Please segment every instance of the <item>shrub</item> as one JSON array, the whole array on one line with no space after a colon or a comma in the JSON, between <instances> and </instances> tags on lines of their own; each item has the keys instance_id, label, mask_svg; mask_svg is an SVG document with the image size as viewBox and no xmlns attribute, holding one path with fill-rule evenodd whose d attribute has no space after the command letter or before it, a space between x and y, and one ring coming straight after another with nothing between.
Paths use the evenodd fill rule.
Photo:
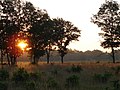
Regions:
<instances>
[{"instance_id":1,"label":"shrub","mask_svg":"<svg viewBox=\"0 0 120 90\"><path fill-rule=\"evenodd\" d=\"M26 87L25 85L26 90L36 90L36 83L33 81L28 81L30 82L26 82Z\"/></svg>"},{"instance_id":2,"label":"shrub","mask_svg":"<svg viewBox=\"0 0 120 90\"><path fill-rule=\"evenodd\" d=\"M8 90L8 83L2 81L1 83L0 81L0 90Z\"/></svg>"},{"instance_id":3,"label":"shrub","mask_svg":"<svg viewBox=\"0 0 120 90\"><path fill-rule=\"evenodd\" d=\"M0 80L3 81L8 79L9 77L9 72L7 70L3 69L1 69L0 72Z\"/></svg>"},{"instance_id":4,"label":"shrub","mask_svg":"<svg viewBox=\"0 0 120 90\"><path fill-rule=\"evenodd\" d=\"M71 70L72 72L79 73L83 70L81 66L77 65L78 66L72 65Z\"/></svg>"},{"instance_id":5,"label":"shrub","mask_svg":"<svg viewBox=\"0 0 120 90\"><path fill-rule=\"evenodd\" d=\"M57 88L58 84L55 79L50 77L49 79L48 77L47 83L47 87L50 88Z\"/></svg>"},{"instance_id":6,"label":"shrub","mask_svg":"<svg viewBox=\"0 0 120 90\"><path fill-rule=\"evenodd\" d=\"M100 63L100 61L95 62L98 63Z\"/></svg>"},{"instance_id":7,"label":"shrub","mask_svg":"<svg viewBox=\"0 0 120 90\"><path fill-rule=\"evenodd\" d=\"M58 70L56 69L55 69L50 72L54 75L57 75L58 74Z\"/></svg>"},{"instance_id":8,"label":"shrub","mask_svg":"<svg viewBox=\"0 0 120 90\"><path fill-rule=\"evenodd\" d=\"M102 74L94 74L93 78L94 78L96 82L106 83L110 78L112 75L111 73L104 73Z\"/></svg>"},{"instance_id":9,"label":"shrub","mask_svg":"<svg viewBox=\"0 0 120 90\"><path fill-rule=\"evenodd\" d=\"M111 81L113 82L113 86L114 90L120 90L120 85L119 80L113 80L115 81Z\"/></svg>"},{"instance_id":10,"label":"shrub","mask_svg":"<svg viewBox=\"0 0 120 90\"><path fill-rule=\"evenodd\" d=\"M112 67L112 71L113 69L114 71L117 76L120 72L120 66L116 66L118 67Z\"/></svg>"},{"instance_id":11,"label":"shrub","mask_svg":"<svg viewBox=\"0 0 120 90\"><path fill-rule=\"evenodd\" d=\"M13 78L12 78L16 83L22 81L23 82L28 80L29 79L29 75L27 71L23 68L20 68L13 73Z\"/></svg>"},{"instance_id":12,"label":"shrub","mask_svg":"<svg viewBox=\"0 0 120 90\"><path fill-rule=\"evenodd\" d=\"M30 78L35 81L37 80L41 80L41 73L39 72L34 72L30 73Z\"/></svg>"},{"instance_id":13,"label":"shrub","mask_svg":"<svg viewBox=\"0 0 120 90\"><path fill-rule=\"evenodd\" d=\"M75 87L79 85L79 76L77 75L73 75L69 76L66 80L66 86L71 87Z\"/></svg>"}]
</instances>

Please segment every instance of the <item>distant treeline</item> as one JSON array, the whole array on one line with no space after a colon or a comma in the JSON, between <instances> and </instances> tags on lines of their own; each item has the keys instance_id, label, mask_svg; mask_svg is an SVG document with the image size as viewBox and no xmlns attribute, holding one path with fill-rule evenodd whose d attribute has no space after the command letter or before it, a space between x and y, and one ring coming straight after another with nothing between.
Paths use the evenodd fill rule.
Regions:
<instances>
[{"instance_id":1,"label":"distant treeline","mask_svg":"<svg viewBox=\"0 0 120 90\"><path fill-rule=\"evenodd\" d=\"M88 51L90 50L84 52L80 51L75 51L69 50L71 51L67 51L69 52L64 58L65 61L74 61L72 62L77 61L97 61L95 62L100 61L108 61L112 62L112 58L111 53L105 52L103 52L99 50ZM60 61L60 58L57 52L55 51L54 50L51 54L50 61L54 62L55 61ZM120 50L117 50L115 51L116 61L119 61L120 59ZM40 59L43 61L47 60L46 59L45 57L47 56L44 56Z\"/></svg>"}]
</instances>

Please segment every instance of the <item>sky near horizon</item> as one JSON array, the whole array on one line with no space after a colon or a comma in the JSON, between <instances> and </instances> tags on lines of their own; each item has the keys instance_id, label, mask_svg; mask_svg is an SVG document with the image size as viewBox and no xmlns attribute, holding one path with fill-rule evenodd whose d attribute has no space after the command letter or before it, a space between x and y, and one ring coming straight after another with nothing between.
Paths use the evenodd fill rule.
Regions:
<instances>
[{"instance_id":1,"label":"sky near horizon","mask_svg":"<svg viewBox=\"0 0 120 90\"><path fill-rule=\"evenodd\" d=\"M25 1L29 1L34 4L35 7L39 7L41 9L46 9L51 18L58 18L56 17L63 18L65 20L71 21L73 24L81 30L81 37L79 37L79 41L75 42L73 41L70 45L71 48L74 49L81 51L94 50L96 49L101 50L108 51L106 50L105 50L100 46L101 38L98 34L100 32L100 28L96 27L98 26L90 22L91 20L91 16L92 18L93 14L96 14L101 6L105 1L106 0L27 0ZM119 1L118 3L120 3Z\"/></svg>"}]
</instances>

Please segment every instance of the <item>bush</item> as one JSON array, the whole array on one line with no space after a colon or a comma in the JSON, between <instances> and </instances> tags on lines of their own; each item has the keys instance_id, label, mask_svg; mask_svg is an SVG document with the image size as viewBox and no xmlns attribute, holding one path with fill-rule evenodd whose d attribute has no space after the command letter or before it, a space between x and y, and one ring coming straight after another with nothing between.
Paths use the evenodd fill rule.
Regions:
<instances>
[{"instance_id":1,"label":"bush","mask_svg":"<svg viewBox=\"0 0 120 90\"><path fill-rule=\"evenodd\" d=\"M7 70L3 69L1 69L0 72L0 80L3 81L8 79L9 77L9 72Z\"/></svg>"},{"instance_id":2,"label":"bush","mask_svg":"<svg viewBox=\"0 0 120 90\"><path fill-rule=\"evenodd\" d=\"M112 82L111 86L107 87L106 86L106 90L120 90L120 84L119 79L114 79L116 80L110 81Z\"/></svg>"},{"instance_id":3,"label":"bush","mask_svg":"<svg viewBox=\"0 0 120 90\"><path fill-rule=\"evenodd\" d=\"M0 90L8 90L8 83L2 81L1 83L0 81Z\"/></svg>"},{"instance_id":4,"label":"bush","mask_svg":"<svg viewBox=\"0 0 120 90\"><path fill-rule=\"evenodd\" d=\"M39 72L34 72L30 73L30 78L35 81L37 80L41 80L41 73Z\"/></svg>"},{"instance_id":5,"label":"bush","mask_svg":"<svg viewBox=\"0 0 120 90\"><path fill-rule=\"evenodd\" d=\"M13 73L13 78L12 79L17 83L18 82L22 82L20 81L24 82L28 80L29 79L29 75L27 71L23 68L20 68Z\"/></svg>"},{"instance_id":6,"label":"bush","mask_svg":"<svg viewBox=\"0 0 120 90\"><path fill-rule=\"evenodd\" d=\"M119 80L115 80L111 82L113 82L113 89L116 90L120 90L120 85Z\"/></svg>"},{"instance_id":7,"label":"bush","mask_svg":"<svg viewBox=\"0 0 120 90\"><path fill-rule=\"evenodd\" d=\"M26 90L36 90L36 83L33 81L28 81L30 82L26 82L26 87L25 85Z\"/></svg>"},{"instance_id":8,"label":"bush","mask_svg":"<svg viewBox=\"0 0 120 90\"><path fill-rule=\"evenodd\" d=\"M81 66L77 65L78 66L72 65L71 70L72 72L79 73L83 70Z\"/></svg>"},{"instance_id":9,"label":"bush","mask_svg":"<svg viewBox=\"0 0 120 90\"><path fill-rule=\"evenodd\" d=\"M102 74L94 74L93 78L94 78L96 82L106 83L110 78L112 75L111 73L104 73Z\"/></svg>"},{"instance_id":10,"label":"bush","mask_svg":"<svg viewBox=\"0 0 120 90\"><path fill-rule=\"evenodd\" d=\"M118 67L112 67L112 71L113 69L114 71L117 76L120 72L120 66L116 66Z\"/></svg>"},{"instance_id":11,"label":"bush","mask_svg":"<svg viewBox=\"0 0 120 90\"><path fill-rule=\"evenodd\" d=\"M47 87L50 88L57 88L58 84L54 78L48 78L47 83Z\"/></svg>"},{"instance_id":12,"label":"bush","mask_svg":"<svg viewBox=\"0 0 120 90\"><path fill-rule=\"evenodd\" d=\"M56 69L55 69L50 72L54 75L57 75L58 74L58 70Z\"/></svg>"},{"instance_id":13,"label":"bush","mask_svg":"<svg viewBox=\"0 0 120 90\"><path fill-rule=\"evenodd\" d=\"M79 76L77 75L73 75L69 76L66 80L66 86L71 87L75 87L79 85Z\"/></svg>"}]
</instances>

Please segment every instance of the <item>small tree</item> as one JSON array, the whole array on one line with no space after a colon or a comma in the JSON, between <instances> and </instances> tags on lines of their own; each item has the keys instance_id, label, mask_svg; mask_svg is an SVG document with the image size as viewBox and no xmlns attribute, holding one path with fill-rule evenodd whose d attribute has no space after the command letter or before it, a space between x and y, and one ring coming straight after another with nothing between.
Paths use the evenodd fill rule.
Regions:
<instances>
[{"instance_id":1,"label":"small tree","mask_svg":"<svg viewBox=\"0 0 120 90\"><path fill-rule=\"evenodd\" d=\"M70 43L70 42L74 40L78 40L78 38L80 35L80 30L71 23L71 22L63 20L62 18L56 18L58 19L53 19L54 23L55 36L54 34L54 36L56 40L54 41L56 41L56 45L58 48L59 53L61 57L61 61L63 64L63 58L67 53L67 47Z\"/></svg>"},{"instance_id":2,"label":"small tree","mask_svg":"<svg viewBox=\"0 0 120 90\"><path fill-rule=\"evenodd\" d=\"M115 54L114 49L118 47L119 47L120 36L120 32L118 28L120 27L120 23L119 25L120 21L119 6L117 2L115 1L106 1L99 9L98 13L94 15L93 14L92 21L93 23L98 25L98 27L100 27L102 31L102 33L100 33L100 37L101 35L103 39L104 39L102 43L101 44L102 47L107 48L111 48L112 57L113 59L113 63L115 63Z\"/></svg>"}]
</instances>

